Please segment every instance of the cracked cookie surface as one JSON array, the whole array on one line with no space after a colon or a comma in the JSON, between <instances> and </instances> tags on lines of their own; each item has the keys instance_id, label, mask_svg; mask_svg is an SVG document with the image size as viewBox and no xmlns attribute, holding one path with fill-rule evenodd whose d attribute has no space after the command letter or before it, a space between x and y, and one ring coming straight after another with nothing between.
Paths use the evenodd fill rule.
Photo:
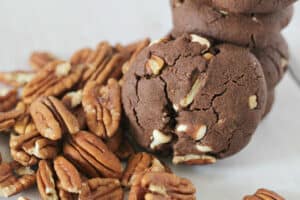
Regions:
<instances>
[{"instance_id":1,"label":"cracked cookie surface","mask_svg":"<svg viewBox=\"0 0 300 200\"><path fill-rule=\"evenodd\" d=\"M211 41L196 35L190 35L186 34L176 39L168 38L145 49L137 58L126 75L122 91L122 97L123 105L131 126L133 135L138 144L150 151L167 153L170 149L173 153L173 163L206 164L215 162L216 158L222 158L234 154L243 148L249 141L258 124L265 109L267 92L264 75L258 60L247 49L227 44L213 45ZM149 71L149 61L155 56L155 61L151 61L150 69L161 69L159 70Z\"/></svg>"},{"instance_id":2,"label":"cracked cookie surface","mask_svg":"<svg viewBox=\"0 0 300 200\"><path fill-rule=\"evenodd\" d=\"M172 34L175 36L179 36L186 32L190 33L201 34L219 40L244 46L257 47L264 47L270 43L270 36L282 30L286 26L288 25L292 17L293 11L293 7L291 6L274 13L266 14L239 14L231 13L221 10L212 7L199 0L186 0L179 4L175 3L179 0L172 0L172 11L174 28Z\"/></svg>"}]
</instances>

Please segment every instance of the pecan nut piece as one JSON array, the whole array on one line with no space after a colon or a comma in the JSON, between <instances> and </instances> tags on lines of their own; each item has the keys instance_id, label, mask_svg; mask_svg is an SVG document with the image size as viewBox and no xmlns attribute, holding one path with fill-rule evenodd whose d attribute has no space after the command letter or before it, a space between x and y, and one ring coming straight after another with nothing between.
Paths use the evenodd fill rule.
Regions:
<instances>
[{"instance_id":1,"label":"pecan nut piece","mask_svg":"<svg viewBox=\"0 0 300 200\"><path fill-rule=\"evenodd\" d=\"M92 81L88 83L84 89L82 103L85 113L87 124L90 130L97 135L103 138L111 138L115 134L119 127L121 116L121 98L120 94L121 90L120 86L116 80L110 79L108 82L107 86L102 86Z\"/></svg>"},{"instance_id":2,"label":"pecan nut piece","mask_svg":"<svg viewBox=\"0 0 300 200\"><path fill-rule=\"evenodd\" d=\"M73 194L64 190L60 188L58 188L58 195L60 200L78 200L78 194Z\"/></svg>"},{"instance_id":3,"label":"pecan nut piece","mask_svg":"<svg viewBox=\"0 0 300 200\"><path fill-rule=\"evenodd\" d=\"M57 59L55 56L48 52L39 52L37 51L32 53L29 59L29 64L34 70L38 71L42 69L49 63Z\"/></svg>"},{"instance_id":4,"label":"pecan nut piece","mask_svg":"<svg viewBox=\"0 0 300 200\"><path fill-rule=\"evenodd\" d=\"M77 82L80 79L82 71L82 67L78 66L73 66L69 63L61 61L53 61L46 66L36 74L36 75L24 88L22 97L25 103L29 104L39 97L44 96L57 96L72 88Z\"/></svg>"},{"instance_id":5,"label":"pecan nut piece","mask_svg":"<svg viewBox=\"0 0 300 200\"><path fill-rule=\"evenodd\" d=\"M1 72L0 75L0 82L1 82L8 85L15 87L21 87L25 85L29 82L34 78L36 74L34 72L26 71L14 71L10 72Z\"/></svg>"},{"instance_id":6,"label":"pecan nut piece","mask_svg":"<svg viewBox=\"0 0 300 200\"><path fill-rule=\"evenodd\" d=\"M106 42L101 42L94 51L88 51L88 57L83 59L80 58L81 62L77 60L76 56L80 55L84 50L76 53L72 56L71 61L71 62L75 62L76 64L79 62L85 66L84 68L83 77L82 75L79 85L78 83L78 88L83 88L85 84L89 81L94 74L99 74L104 68L106 64L109 60L113 53L113 48Z\"/></svg>"},{"instance_id":7,"label":"pecan nut piece","mask_svg":"<svg viewBox=\"0 0 300 200\"><path fill-rule=\"evenodd\" d=\"M101 139L93 134L84 131L80 131L80 132L73 136L64 146L64 153L66 157L76 165L77 165L80 170L91 177L99 177L99 176L107 178L120 178L122 174L122 168L120 160L111 152Z\"/></svg>"},{"instance_id":8,"label":"pecan nut piece","mask_svg":"<svg viewBox=\"0 0 300 200\"><path fill-rule=\"evenodd\" d=\"M35 125L29 112L29 108L25 113L18 118L14 126L14 131L20 135L29 134L33 132L36 132L37 130Z\"/></svg>"},{"instance_id":9,"label":"pecan nut piece","mask_svg":"<svg viewBox=\"0 0 300 200\"><path fill-rule=\"evenodd\" d=\"M8 197L14 195L23 191L29 188L35 184L36 180L35 174L32 170L20 168L20 166L13 162L11 163L2 163L0 166L0 197Z\"/></svg>"},{"instance_id":10,"label":"pecan nut piece","mask_svg":"<svg viewBox=\"0 0 300 200\"><path fill-rule=\"evenodd\" d=\"M28 156L33 156L39 159L51 159L55 158L58 152L58 149L57 142L48 139L43 137L36 131L32 131L32 132L24 134L25 135L17 135L12 133L10 139L10 148L16 151L17 152L23 151L23 152L28 154ZM22 165L28 165L26 164L21 162Z\"/></svg>"},{"instance_id":11,"label":"pecan nut piece","mask_svg":"<svg viewBox=\"0 0 300 200\"><path fill-rule=\"evenodd\" d=\"M64 104L54 97L50 96L49 97L41 98L33 102L30 107L30 112L34 122L35 122L37 130L41 133L41 135L52 140L58 140L62 138L63 134L69 133L74 134L79 131L79 124L76 117L64 106Z\"/></svg>"},{"instance_id":12,"label":"pecan nut piece","mask_svg":"<svg viewBox=\"0 0 300 200\"><path fill-rule=\"evenodd\" d=\"M154 156L150 154L143 152L134 155L129 159L128 163L123 175L122 180L122 185L126 187L131 187L132 184L139 181L140 176L141 176L146 173L151 172L164 172L171 173L171 170L162 162Z\"/></svg>"},{"instance_id":13,"label":"pecan nut piece","mask_svg":"<svg viewBox=\"0 0 300 200\"><path fill-rule=\"evenodd\" d=\"M249 195L245 197L244 196L244 200L286 200L283 197L276 193L272 191L265 189L259 189L259 191L258 189L254 195Z\"/></svg>"},{"instance_id":14,"label":"pecan nut piece","mask_svg":"<svg viewBox=\"0 0 300 200\"><path fill-rule=\"evenodd\" d=\"M82 184L81 192L79 196L79 200L85 200L87 199L92 200L96 200L100 199L107 200L113 199L114 200L122 200L124 196L124 193L121 186L120 181L116 179L106 178L93 178L95 179L91 179L86 182Z\"/></svg>"},{"instance_id":15,"label":"pecan nut piece","mask_svg":"<svg viewBox=\"0 0 300 200\"><path fill-rule=\"evenodd\" d=\"M20 117L23 113L24 115L25 110L25 106L22 104L18 104L17 107L12 110L5 112L0 112L0 131L5 131L10 128L14 126L18 117Z\"/></svg>"},{"instance_id":16,"label":"pecan nut piece","mask_svg":"<svg viewBox=\"0 0 300 200\"><path fill-rule=\"evenodd\" d=\"M161 172L151 172L146 174L141 178L140 182L135 184L131 189L128 200L156 200L171 199L194 200L196 199L195 194L196 190L192 183L188 180L184 178L181 178L173 174Z\"/></svg>"},{"instance_id":17,"label":"pecan nut piece","mask_svg":"<svg viewBox=\"0 0 300 200\"><path fill-rule=\"evenodd\" d=\"M70 59L70 63L73 65L86 64L88 59L93 52L93 50L89 48L85 48L81 49L77 51L72 55Z\"/></svg>"},{"instance_id":18,"label":"pecan nut piece","mask_svg":"<svg viewBox=\"0 0 300 200\"><path fill-rule=\"evenodd\" d=\"M76 168L67 160L64 157L60 156L54 160L54 168L58 178L60 187L64 190L71 193L80 193L81 181L80 175Z\"/></svg>"},{"instance_id":19,"label":"pecan nut piece","mask_svg":"<svg viewBox=\"0 0 300 200\"><path fill-rule=\"evenodd\" d=\"M0 112L5 112L11 110L16 106L18 99L18 94L16 89L9 90L4 88L0 90Z\"/></svg>"},{"instance_id":20,"label":"pecan nut piece","mask_svg":"<svg viewBox=\"0 0 300 200\"><path fill-rule=\"evenodd\" d=\"M56 189L56 185L54 177L53 169L52 169L47 161L43 160L42 159L39 163L39 165L37 173L37 184L39 192L43 200L58 200L58 195Z\"/></svg>"}]
</instances>

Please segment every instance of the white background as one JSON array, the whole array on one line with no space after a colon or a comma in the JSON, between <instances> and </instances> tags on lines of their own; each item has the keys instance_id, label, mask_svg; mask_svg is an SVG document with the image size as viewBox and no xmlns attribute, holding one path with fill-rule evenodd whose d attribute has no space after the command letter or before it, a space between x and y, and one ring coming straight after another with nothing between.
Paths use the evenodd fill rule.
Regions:
<instances>
[{"instance_id":1,"label":"white background","mask_svg":"<svg viewBox=\"0 0 300 200\"><path fill-rule=\"evenodd\" d=\"M26 62L32 50L48 50L63 58L67 58L77 49L87 46L95 46L100 40L108 40L113 43L118 42L126 43L149 36L154 39L164 36L171 29L170 13L167 0L153 0L149 1L143 0L92 0L86 1L72 0L53 0L49 1L33 0L20 1L14 0L0 0L0 70L9 70L29 67ZM300 90L288 73L278 87L276 103L271 114L261 124L248 147L236 156L223 160L212 166L184 167L172 167L176 173L192 180L197 187L197 198L204 200L240 200L246 194L253 193L257 188L264 187L270 188L279 192L289 200L300 200ZM300 6L298 3L296 10L296 15L290 27L284 32L290 44L293 55L300 56ZM0 149L3 154L8 154L6 146L7 141L3 135L0 139ZM22 194L33 199L40 199L34 189Z\"/></svg>"}]
</instances>

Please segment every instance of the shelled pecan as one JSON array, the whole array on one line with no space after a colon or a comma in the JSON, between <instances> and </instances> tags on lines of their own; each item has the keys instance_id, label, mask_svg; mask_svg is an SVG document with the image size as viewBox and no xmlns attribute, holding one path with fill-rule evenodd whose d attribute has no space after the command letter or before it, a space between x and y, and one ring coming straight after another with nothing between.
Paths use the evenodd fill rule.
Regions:
<instances>
[{"instance_id":1,"label":"shelled pecan","mask_svg":"<svg viewBox=\"0 0 300 200\"><path fill-rule=\"evenodd\" d=\"M94 200L100 199L107 200L111 199L116 200L122 200L124 195L124 193L121 186L120 181L116 179L106 178L95 178L87 181L82 184L81 192L79 196L79 200L87 200L85 199Z\"/></svg>"},{"instance_id":2,"label":"shelled pecan","mask_svg":"<svg viewBox=\"0 0 300 200\"><path fill-rule=\"evenodd\" d=\"M33 70L38 71L42 69L49 63L58 59L55 56L48 52L41 52L37 51L32 53L29 59L29 64Z\"/></svg>"},{"instance_id":3,"label":"shelled pecan","mask_svg":"<svg viewBox=\"0 0 300 200\"><path fill-rule=\"evenodd\" d=\"M258 189L254 195L249 195L245 197L244 196L244 200L283 200L285 199L278 194L272 191L265 189L259 189L259 191Z\"/></svg>"},{"instance_id":4,"label":"shelled pecan","mask_svg":"<svg viewBox=\"0 0 300 200\"><path fill-rule=\"evenodd\" d=\"M33 102L30 107L30 112L34 122L35 122L37 130L41 133L41 135L52 140L58 140L62 138L63 134L69 133L74 134L79 131L79 124L76 117L65 107L63 103L54 97L50 96L48 97L40 98Z\"/></svg>"},{"instance_id":5,"label":"shelled pecan","mask_svg":"<svg viewBox=\"0 0 300 200\"><path fill-rule=\"evenodd\" d=\"M12 71L10 72L0 72L0 82L1 82L8 85L15 87L21 87L25 85L29 82L34 78L36 74L35 72L27 71Z\"/></svg>"},{"instance_id":6,"label":"shelled pecan","mask_svg":"<svg viewBox=\"0 0 300 200\"><path fill-rule=\"evenodd\" d=\"M14 133L11 133L10 142L10 144L11 154L14 159L14 160L18 162L24 166L30 166L35 165L38 161L40 159L51 159L55 158L59 150L58 146L56 142L43 137L36 130L22 135L18 135Z\"/></svg>"},{"instance_id":7,"label":"shelled pecan","mask_svg":"<svg viewBox=\"0 0 300 200\"><path fill-rule=\"evenodd\" d=\"M8 197L14 195L23 191L29 188L34 185L36 181L36 177L35 176L34 171L31 170L27 168L23 168L19 165L14 162L10 162L12 163L2 163L0 166L0 197Z\"/></svg>"},{"instance_id":8,"label":"shelled pecan","mask_svg":"<svg viewBox=\"0 0 300 200\"><path fill-rule=\"evenodd\" d=\"M94 177L117 178L121 178L122 172L122 168L121 163L117 157L111 152L101 139L93 134L84 131L80 131L66 142L63 149L64 155L78 167L82 173L86 174L90 177Z\"/></svg>"},{"instance_id":9,"label":"shelled pecan","mask_svg":"<svg viewBox=\"0 0 300 200\"><path fill-rule=\"evenodd\" d=\"M44 160L40 160L39 165L37 173L37 183L38 189L42 199L45 200L58 200L58 194L56 190L56 183L54 177L54 173L52 168L48 162Z\"/></svg>"},{"instance_id":10,"label":"shelled pecan","mask_svg":"<svg viewBox=\"0 0 300 200\"><path fill-rule=\"evenodd\" d=\"M64 190L71 193L79 193L80 191L81 184L81 180L79 172L77 170L68 160L61 156L58 156L54 161L54 167L56 174L57 175L60 187Z\"/></svg>"},{"instance_id":11,"label":"shelled pecan","mask_svg":"<svg viewBox=\"0 0 300 200\"><path fill-rule=\"evenodd\" d=\"M119 83L114 79L109 79L107 86L100 85L93 81L89 82L85 87L83 92L83 96L82 103L84 109L88 127L89 127L90 131L103 138L111 138L115 134L119 127L121 116L121 110L122 112L121 103L121 89Z\"/></svg>"},{"instance_id":12,"label":"shelled pecan","mask_svg":"<svg viewBox=\"0 0 300 200\"><path fill-rule=\"evenodd\" d=\"M0 131L5 131L10 128L11 128L15 125L17 118L24 114L25 110L25 106L22 104L18 104L15 108L9 111L4 112L0 112Z\"/></svg>"},{"instance_id":13,"label":"shelled pecan","mask_svg":"<svg viewBox=\"0 0 300 200\"><path fill-rule=\"evenodd\" d=\"M87 61L93 52L93 50L89 48L85 48L81 49L77 51L71 56L70 61L70 62L72 65L87 64Z\"/></svg>"},{"instance_id":14,"label":"shelled pecan","mask_svg":"<svg viewBox=\"0 0 300 200\"><path fill-rule=\"evenodd\" d=\"M169 199L196 200L195 194L196 190L192 183L188 180L184 178L181 178L173 174L162 172L151 172L145 174L140 180L140 181L135 183L132 187L129 196L128 200L148 200L153 199L158 200Z\"/></svg>"},{"instance_id":15,"label":"shelled pecan","mask_svg":"<svg viewBox=\"0 0 300 200\"><path fill-rule=\"evenodd\" d=\"M150 154L143 152L134 155L129 159L128 163L123 175L122 180L122 185L126 187L131 187L135 182L139 181L140 176L144 176L142 175L149 172L164 172L171 173L171 171L167 166L154 156Z\"/></svg>"},{"instance_id":16,"label":"shelled pecan","mask_svg":"<svg viewBox=\"0 0 300 200\"><path fill-rule=\"evenodd\" d=\"M58 96L71 89L74 85L80 79L83 68L79 66L72 66L70 63L62 61L53 61L45 66L42 70L38 71L36 75L24 88L22 97L25 103L29 104L39 97L44 96Z\"/></svg>"},{"instance_id":17,"label":"shelled pecan","mask_svg":"<svg viewBox=\"0 0 300 200\"><path fill-rule=\"evenodd\" d=\"M11 89L11 90L3 88L0 91L0 112L5 112L11 110L16 106L18 99L18 94L16 89Z\"/></svg>"}]
</instances>

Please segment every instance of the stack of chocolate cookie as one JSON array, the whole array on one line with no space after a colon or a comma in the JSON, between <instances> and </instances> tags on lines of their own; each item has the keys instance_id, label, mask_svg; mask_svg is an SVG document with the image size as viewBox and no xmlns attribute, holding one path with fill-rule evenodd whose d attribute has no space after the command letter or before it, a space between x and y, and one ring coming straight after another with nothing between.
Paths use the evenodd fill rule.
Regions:
<instances>
[{"instance_id":1,"label":"stack of chocolate cookie","mask_svg":"<svg viewBox=\"0 0 300 200\"><path fill-rule=\"evenodd\" d=\"M274 91L275 87L282 78L287 69L289 57L288 47L286 41L280 33L282 29L288 25L293 15L293 3L297 0L269 0L265 1L257 0L193 0L171 0L172 8L174 28L172 34L177 37L183 33L194 33L209 37L222 42L226 42L249 48L256 56L262 65L268 89L268 100L265 115L270 111L274 100Z\"/></svg>"},{"instance_id":2,"label":"stack of chocolate cookie","mask_svg":"<svg viewBox=\"0 0 300 200\"><path fill-rule=\"evenodd\" d=\"M289 56L287 44L280 32L289 24L293 13L292 0L181 0L171 0L174 27L170 35L157 41L153 42L140 53L132 64L125 76L122 88L122 100L124 109L129 121L133 137L140 146L151 152L170 154L175 164L210 164L215 162L219 159L227 157L238 152L248 144L257 127L263 118L271 109L273 103L275 87L282 78L287 68Z\"/></svg>"}]
</instances>

